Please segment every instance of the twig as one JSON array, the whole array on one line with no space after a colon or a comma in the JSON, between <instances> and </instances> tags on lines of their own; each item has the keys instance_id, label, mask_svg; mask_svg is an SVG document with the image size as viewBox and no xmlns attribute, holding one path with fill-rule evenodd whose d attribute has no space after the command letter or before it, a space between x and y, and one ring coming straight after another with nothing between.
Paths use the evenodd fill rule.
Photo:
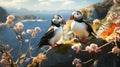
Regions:
<instances>
[{"instance_id":1,"label":"twig","mask_svg":"<svg viewBox=\"0 0 120 67\"><path fill-rule=\"evenodd\" d=\"M109 42L99 47L99 49L100 49L108 45L114 41L110 41L112 42ZM87 61L81 63L86 64L96 59L96 58L92 59L91 59ZM108 52L105 54L111 53L111 52L112 51ZM85 52L87 51L85 50L80 50Z\"/></svg>"},{"instance_id":2,"label":"twig","mask_svg":"<svg viewBox=\"0 0 120 67\"><path fill-rule=\"evenodd\" d=\"M99 47L99 49L100 49L108 45L114 41L111 41Z\"/></svg>"},{"instance_id":3,"label":"twig","mask_svg":"<svg viewBox=\"0 0 120 67\"><path fill-rule=\"evenodd\" d=\"M97 59L98 58L95 58L88 60L84 62L81 63L86 64ZM110 51L108 52L101 56L107 55L105 54L113 53Z\"/></svg>"},{"instance_id":4,"label":"twig","mask_svg":"<svg viewBox=\"0 0 120 67\"><path fill-rule=\"evenodd\" d=\"M17 37L20 43L20 47L18 53L18 58L16 62L16 64L20 61L20 57L22 53L23 41L21 37L21 35L19 38L18 34L19 33L14 30Z\"/></svg>"},{"instance_id":5,"label":"twig","mask_svg":"<svg viewBox=\"0 0 120 67\"><path fill-rule=\"evenodd\" d=\"M28 46L29 44L28 51L29 53L31 58L32 58L31 49L30 50L31 46L32 38L31 36Z\"/></svg>"},{"instance_id":6,"label":"twig","mask_svg":"<svg viewBox=\"0 0 120 67\"><path fill-rule=\"evenodd\" d=\"M94 60L95 59L90 59L90 60L83 62L82 63L82 64L86 64Z\"/></svg>"},{"instance_id":7,"label":"twig","mask_svg":"<svg viewBox=\"0 0 120 67\"><path fill-rule=\"evenodd\" d=\"M46 50L44 49L46 51L42 52L46 54L50 49L51 51L52 47L48 47L50 48Z\"/></svg>"},{"instance_id":8,"label":"twig","mask_svg":"<svg viewBox=\"0 0 120 67\"><path fill-rule=\"evenodd\" d=\"M99 47L98 49L100 49L108 45L114 41L110 41L112 42L109 42ZM82 52L87 52L87 50L79 50Z\"/></svg>"},{"instance_id":9,"label":"twig","mask_svg":"<svg viewBox=\"0 0 120 67\"><path fill-rule=\"evenodd\" d=\"M117 42L117 32L115 35L115 46L118 47Z\"/></svg>"}]
</instances>

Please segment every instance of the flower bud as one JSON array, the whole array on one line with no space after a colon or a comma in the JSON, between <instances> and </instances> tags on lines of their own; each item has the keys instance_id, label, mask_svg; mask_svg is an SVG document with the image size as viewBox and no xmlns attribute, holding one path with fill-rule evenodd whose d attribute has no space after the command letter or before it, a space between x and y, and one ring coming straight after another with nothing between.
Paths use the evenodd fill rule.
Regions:
<instances>
[{"instance_id":1,"label":"flower bud","mask_svg":"<svg viewBox=\"0 0 120 67\"><path fill-rule=\"evenodd\" d=\"M31 29L27 29L26 33L31 34L33 33L33 30Z\"/></svg>"},{"instance_id":2,"label":"flower bud","mask_svg":"<svg viewBox=\"0 0 120 67\"><path fill-rule=\"evenodd\" d=\"M8 15L7 18L8 21L9 19L13 21L15 18L15 16L13 15Z\"/></svg>"},{"instance_id":3,"label":"flower bud","mask_svg":"<svg viewBox=\"0 0 120 67\"><path fill-rule=\"evenodd\" d=\"M17 25L16 26L18 30L16 31L20 31L23 30L24 26L23 23L19 22L15 24Z\"/></svg>"},{"instance_id":4,"label":"flower bud","mask_svg":"<svg viewBox=\"0 0 120 67\"><path fill-rule=\"evenodd\" d=\"M26 34L24 30L21 34L23 36L27 35Z\"/></svg>"},{"instance_id":5,"label":"flower bud","mask_svg":"<svg viewBox=\"0 0 120 67\"><path fill-rule=\"evenodd\" d=\"M41 31L40 27L35 27L34 31L35 29L35 32L39 33Z\"/></svg>"},{"instance_id":6,"label":"flower bud","mask_svg":"<svg viewBox=\"0 0 120 67\"><path fill-rule=\"evenodd\" d=\"M6 24L10 27L14 26L13 25L13 20L9 19L7 21L6 19Z\"/></svg>"}]
</instances>

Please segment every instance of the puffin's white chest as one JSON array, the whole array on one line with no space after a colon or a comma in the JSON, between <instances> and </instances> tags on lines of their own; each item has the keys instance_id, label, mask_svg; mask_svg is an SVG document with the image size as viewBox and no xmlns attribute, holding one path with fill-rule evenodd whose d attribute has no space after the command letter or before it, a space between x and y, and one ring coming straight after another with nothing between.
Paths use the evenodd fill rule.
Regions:
<instances>
[{"instance_id":1,"label":"puffin's white chest","mask_svg":"<svg viewBox=\"0 0 120 67\"><path fill-rule=\"evenodd\" d=\"M78 23L77 21L73 21L71 25L71 29L75 35L80 36L88 36L89 34L86 29L87 29L87 25L84 23Z\"/></svg>"},{"instance_id":2,"label":"puffin's white chest","mask_svg":"<svg viewBox=\"0 0 120 67\"><path fill-rule=\"evenodd\" d=\"M54 29L55 33L54 37L50 39L50 42L49 40L50 44L54 45L58 40L59 40L63 33L63 28L61 27Z\"/></svg>"}]
</instances>

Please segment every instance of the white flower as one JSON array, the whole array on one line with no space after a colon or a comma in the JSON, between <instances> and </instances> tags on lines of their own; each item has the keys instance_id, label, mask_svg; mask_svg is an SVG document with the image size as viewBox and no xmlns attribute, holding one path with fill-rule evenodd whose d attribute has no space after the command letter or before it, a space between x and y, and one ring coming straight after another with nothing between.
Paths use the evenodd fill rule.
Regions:
<instances>
[{"instance_id":1,"label":"white flower","mask_svg":"<svg viewBox=\"0 0 120 67\"><path fill-rule=\"evenodd\" d=\"M35 27L34 31L35 30L38 34L41 30L40 27Z\"/></svg>"},{"instance_id":2,"label":"white flower","mask_svg":"<svg viewBox=\"0 0 120 67\"><path fill-rule=\"evenodd\" d=\"M27 62L28 62L32 59L30 58L28 58L24 61Z\"/></svg>"},{"instance_id":3,"label":"white flower","mask_svg":"<svg viewBox=\"0 0 120 67\"><path fill-rule=\"evenodd\" d=\"M113 30L117 33L120 34L120 27L117 27Z\"/></svg>"},{"instance_id":4,"label":"white flower","mask_svg":"<svg viewBox=\"0 0 120 67\"><path fill-rule=\"evenodd\" d=\"M6 19L6 24L10 27L14 26L13 25L13 20L9 19L7 21Z\"/></svg>"},{"instance_id":5,"label":"white flower","mask_svg":"<svg viewBox=\"0 0 120 67\"><path fill-rule=\"evenodd\" d=\"M94 20L93 21L94 26L96 24L100 24L101 23L99 19L96 19Z\"/></svg>"},{"instance_id":6,"label":"white flower","mask_svg":"<svg viewBox=\"0 0 120 67\"><path fill-rule=\"evenodd\" d=\"M31 34L33 33L33 30L31 29L27 29L26 33Z\"/></svg>"},{"instance_id":7,"label":"white flower","mask_svg":"<svg viewBox=\"0 0 120 67\"><path fill-rule=\"evenodd\" d=\"M86 46L85 50L89 52L90 53L94 52L95 53L100 51L97 44L92 43L92 44L89 45L91 46Z\"/></svg>"},{"instance_id":8,"label":"white flower","mask_svg":"<svg viewBox=\"0 0 120 67\"><path fill-rule=\"evenodd\" d=\"M25 42L28 43L29 41L29 39L25 39Z\"/></svg>"},{"instance_id":9,"label":"white flower","mask_svg":"<svg viewBox=\"0 0 120 67\"><path fill-rule=\"evenodd\" d=\"M15 24L17 25L16 26L17 30L15 31L19 31L23 30L24 26L23 23L19 22Z\"/></svg>"},{"instance_id":10,"label":"white flower","mask_svg":"<svg viewBox=\"0 0 120 67\"><path fill-rule=\"evenodd\" d=\"M30 52L34 50L34 48L33 47L29 47Z\"/></svg>"},{"instance_id":11,"label":"white flower","mask_svg":"<svg viewBox=\"0 0 120 67\"><path fill-rule=\"evenodd\" d=\"M27 35L26 34L24 30L21 34L23 36Z\"/></svg>"},{"instance_id":12,"label":"white flower","mask_svg":"<svg viewBox=\"0 0 120 67\"><path fill-rule=\"evenodd\" d=\"M120 48L119 48L115 46L115 47L112 48L112 53L116 54L120 53Z\"/></svg>"},{"instance_id":13,"label":"white flower","mask_svg":"<svg viewBox=\"0 0 120 67\"><path fill-rule=\"evenodd\" d=\"M111 35L107 37L106 40L108 42L115 41L116 36L114 35L111 36Z\"/></svg>"},{"instance_id":14,"label":"white flower","mask_svg":"<svg viewBox=\"0 0 120 67\"><path fill-rule=\"evenodd\" d=\"M12 22L15 18L15 16L13 15L8 15L7 18L7 20L12 20Z\"/></svg>"},{"instance_id":15,"label":"white flower","mask_svg":"<svg viewBox=\"0 0 120 67\"><path fill-rule=\"evenodd\" d=\"M15 39L18 39L22 37L19 35L15 37L17 38Z\"/></svg>"},{"instance_id":16,"label":"white flower","mask_svg":"<svg viewBox=\"0 0 120 67\"><path fill-rule=\"evenodd\" d=\"M90 43L90 48L93 49L98 49L98 45L93 43L91 45Z\"/></svg>"},{"instance_id":17,"label":"white flower","mask_svg":"<svg viewBox=\"0 0 120 67\"><path fill-rule=\"evenodd\" d=\"M81 44L74 44L71 48L76 51L77 54L81 49Z\"/></svg>"},{"instance_id":18,"label":"white flower","mask_svg":"<svg viewBox=\"0 0 120 67\"><path fill-rule=\"evenodd\" d=\"M120 24L120 19L117 19L115 23L116 24Z\"/></svg>"},{"instance_id":19,"label":"white flower","mask_svg":"<svg viewBox=\"0 0 120 67\"><path fill-rule=\"evenodd\" d=\"M77 63L81 63L81 60L77 58L75 58L72 63L74 65L79 64Z\"/></svg>"},{"instance_id":20,"label":"white flower","mask_svg":"<svg viewBox=\"0 0 120 67\"><path fill-rule=\"evenodd\" d=\"M76 47L80 48L81 44L74 44L71 48L74 50L76 50Z\"/></svg>"},{"instance_id":21,"label":"white flower","mask_svg":"<svg viewBox=\"0 0 120 67\"><path fill-rule=\"evenodd\" d=\"M23 58L22 61L21 59L19 63L21 64L25 63L24 62Z\"/></svg>"},{"instance_id":22,"label":"white flower","mask_svg":"<svg viewBox=\"0 0 120 67\"><path fill-rule=\"evenodd\" d=\"M86 46L85 50L89 51L91 49L90 46Z\"/></svg>"}]
</instances>

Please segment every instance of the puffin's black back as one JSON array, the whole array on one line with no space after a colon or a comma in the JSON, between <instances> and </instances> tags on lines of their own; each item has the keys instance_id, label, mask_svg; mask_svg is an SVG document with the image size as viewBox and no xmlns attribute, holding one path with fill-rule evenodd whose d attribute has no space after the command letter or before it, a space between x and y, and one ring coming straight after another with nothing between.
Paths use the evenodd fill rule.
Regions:
<instances>
[{"instance_id":1,"label":"puffin's black back","mask_svg":"<svg viewBox=\"0 0 120 67\"><path fill-rule=\"evenodd\" d=\"M50 45L49 42L49 41L54 35L54 28L51 29L45 33L43 37L41 38L39 43L38 44L39 48L38 46L38 49L45 45Z\"/></svg>"},{"instance_id":2,"label":"puffin's black back","mask_svg":"<svg viewBox=\"0 0 120 67\"><path fill-rule=\"evenodd\" d=\"M87 31L89 32L89 36L91 36L91 35L93 36L97 34L93 30L90 24L87 23L87 22L84 22L86 24L88 28L87 28ZM93 34L95 34L93 35Z\"/></svg>"}]
</instances>

